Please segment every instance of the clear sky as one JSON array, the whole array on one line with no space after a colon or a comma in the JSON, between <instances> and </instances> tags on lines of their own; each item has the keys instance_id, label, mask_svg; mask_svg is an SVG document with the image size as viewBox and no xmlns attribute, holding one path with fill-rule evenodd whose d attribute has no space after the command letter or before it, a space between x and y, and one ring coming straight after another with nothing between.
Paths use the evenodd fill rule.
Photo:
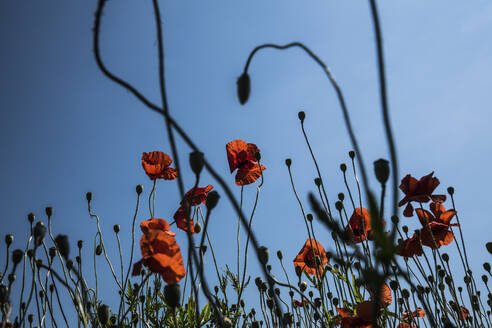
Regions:
<instances>
[{"instance_id":1,"label":"clear sky","mask_svg":"<svg viewBox=\"0 0 492 328\"><path fill-rule=\"evenodd\" d=\"M381 121L373 30L367 1L161 1L166 55L166 77L170 111L239 196L226 161L225 144L235 138L256 143L262 152L262 162L267 168L253 227L261 243L275 251L282 248L288 267L307 237L283 161L290 156L297 188L307 208L307 193L314 189L315 170L303 139L296 113L301 109L308 113L305 124L320 165L331 201L344 187L338 164L349 161L347 152L351 149L335 94L320 68L299 50L280 52L269 49L256 56L249 69L252 82L251 100L242 107L236 97L236 81L251 50L260 43L302 41L330 66L343 89L366 163L372 173L372 161L388 157ZM54 232L68 234L73 246L79 238L90 244L95 232L95 223L86 212L85 192L94 192L94 210L100 215L107 245L114 242L113 224L121 224L122 236L128 235L135 204L135 185L143 184L147 193L152 185L140 166L141 153L156 150L171 153L162 118L144 107L133 96L104 77L96 66L92 51L92 28L96 1L34 0L0 1L0 130L1 232L15 234L14 248L23 247L28 229L27 213L32 212L45 222L44 206L54 206ZM447 186L455 186L457 207L464 230L471 265L479 273L483 260L491 260L483 245L490 240L489 189L492 179L491 133L492 75L492 3L484 0L461 1L453 0L387 0L378 2L382 21L390 108L399 159L400 177L408 173L418 177L433 172L441 181L438 191L444 194ZM146 97L159 104L157 46L151 1L109 1L102 23L102 56L111 70L136 86ZM235 264L235 242L236 218L224 196L209 225L221 267ZM176 182L158 182L156 215L170 221L179 201ZM179 139L182 172L188 189L194 180L187 163L189 149ZM245 188L246 213L250 212L256 187ZM331 238L319 228L319 239L329 249ZM137 220L149 219L148 209L143 205ZM117 293L106 271L108 295ZM417 219L405 219L411 230L418 227ZM130 249L127 236L122 247L127 258ZM185 235L178 231L178 241L185 249ZM217 184L205 173L202 184ZM254 264L250 273L256 277ZM448 246L451 255L456 248Z\"/></svg>"}]
</instances>

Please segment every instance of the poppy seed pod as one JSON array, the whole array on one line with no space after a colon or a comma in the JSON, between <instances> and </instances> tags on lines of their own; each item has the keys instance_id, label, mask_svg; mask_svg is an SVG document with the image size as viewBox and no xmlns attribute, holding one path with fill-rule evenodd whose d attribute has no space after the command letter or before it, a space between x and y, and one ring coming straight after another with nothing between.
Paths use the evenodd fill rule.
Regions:
<instances>
[{"instance_id":1,"label":"poppy seed pod","mask_svg":"<svg viewBox=\"0 0 492 328\"><path fill-rule=\"evenodd\" d=\"M92 192L87 192L86 195L86 199L89 203L92 199Z\"/></svg>"},{"instance_id":2,"label":"poppy seed pod","mask_svg":"<svg viewBox=\"0 0 492 328\"><path fill-rule=\"evenodd\" d=\"M488 272L490 272L491 271L491 267L490 263L486 262L483 263L483 268Z\"/></svg>"},{"instance_id":3,"label":"poppy seed pod","mask_svg":"<svg viewBox=\"0 0 492 328\"><path fill-rule=\"evenodd\" d=\"M34 228L33 233L35 242L35 246L38 246L42 243L47 230L43 223L44 222L38 221L40 222L37 222Z\"/></svg>"},{"instance_id":4,"label":"poppy seed pod","mask_svg":"<svg viewBox=\"0 0 492 328\"><path fill-rule=\"evenodd\" d=\"M166 304L170 307L174 309L179 305L180 297L180 285L178 284L167 284L164 288L164 297Z\"/></svg>"},{"instance_id":5,"label":"poppy seed pod","mask_svg":"<svg viewBox=\"0 0 492 328\"><path fill-rule=\"evenodd\" d=\"M198 176L201 172L203 168L204 164L204 154L198 151L194 151L189 154L189 158L190 166L194 174Z\"/></svg>"},{"instance_id":6,"label":"poppy seed pod","mask_svg":"<svg viewBox=\"0 0 492 328\"><path fill-rule=\"evenodd\" d=\"M390 171L389 166L389 161L388 161L384 159L380 159L374 162L374 167L375 175L377 179L381 184L385 184L388 180Z\"/></svg>"},{"instance_id":7,"label":"poppy seed pod","mask_svg":"<svg viewBox=\"0 0 492 328\"><path fill-rule=\"evenodd\" d=\"M451 186L447 188L447 192L451 195L455 194L454 193L454 187Z\"/></svg>"},{"instance_id":8,"label":"poppy seed pod","mask_svg":"<svg viewBox=\"0 0 492 328\"><path fill-rule=\"evenodd\" d=\"M289 158L288 157L285 161L286 166L289 167L290 167L292 163L292 159Z\"/></svg>"},{"instance_id":9,"label":"poppy seed pod","mask_svg":"<svg viewBox=\"0 0 492 328\"><path fill-rule=\"evenodd\" d=\"M34 315L33 314L29 314L28 317L28 321L31 325L34 320Z\"/></svg>"},{"instance_id":10,"label":"poppy seed pod","mask_svg":"<svg viewBox=\"0 0 492 328\"><path fill-rule=\"evenodd\" d=\"M214 191L209 192L206 197L206 207L209 211L216 207L217 204L220 198L220 196L218 192L214 190Z\"/></svg>"},{"instance_id":11,"label":"poppy seed pod","mask_svg":"<svg viewBox=\"0 0 492 328\"><path fill-rule=\"evenodd\" d=\"M282 260L283 259L283 255L281 251L282 250L278 250L277 252L277 256L279 260Z\"/></svg>"},{"instance_id":12,"label":"poppy seed pod","mask_svg":"<svg viewBox=\"0 0 492 328\"><path fill-rule=\"evenodd\" d=\"M306 217L309 222L312 222L313 220L313 215L311 214L307 214Z\"/></svg>"},{"instance_id":13,"label":"poppy seed pod","mask_svg":"<svg viewBox=\"0 0 492 328\"><path fill-rule=\"evenodd\" d=\"M143 185L140 184L136 186L136 192L139 196L143 191Z\"/></svg>"},{"instance_id":14,"label":"poppy seed pod","mask_svg":"<svg viewBox=\"0 0 492 328\"><path fill-rule=\"evenodd\" d=\"M66 259L67 259L69 255L70 249L68 238L68 237L69 236L60 234L55 237L55 244L58 250L62 256Z\"/></svg>"},{"instance_id":15,"label":"poppy seed pod","mask_svg":"<svg viewBox=\"0 0 492 328\"><path fill-rule=\"evenodd\" d=\"M347 167L345 163L341 163L343 164L340 164L340 169L343 173L344 172L347 170Z\"/></svg>"},{"instance_id":16,"label":"poppy seed pod","mask_svg":"<svg viewBox=\"0 0 492 328\"><path fill-rule=\"evenodd\" d=\"M338 211L342 211L343 209L343 203L341 201L337 201L335 204L335 206Z\"/></svg>"},{"instance_id":17,"label":"poppy seed pod","mask_svg":"<svg viewBox=\"0 0 492 328\"><path fill-rule=\"evenodd\" d=\"M45 208L46 215L49 217L51 217L53 213L53 207L49 206Z\"/></svg>"},{"instance_id":18,"label":"poppy seed pod","mask_svg":"<svg viewBox=\"0 0 492 328\"><path fill-rule=\"evenodd\" d=\"M299 111L298 113L298 117L302 124L303 123L305 119L305 115L306 116L304 111Z\"/></svg>"},{"instance_id":19,"label":"poppy seed pod","mask_svg":"<svg viewBox=\"0 0 492 328\"><path fill-rule=\"evenodd\" d=\"M352 150L348 152L349 157L352 159L356 158L355 157L355 151Z\"/></svg>"},{"instance_id":20,"label":"poppy seed pod","mask_svg":"<svg viewBox=\"0 0 492 328\"><path fill-rule=\"evenodd\" d=\"M268 263L269 257L269 252L268 248L264 246L260 246L258 250L258 255L260 263L264 265Z\"/></svg>"},{"instance_id":21,"label":"poppy seed pod","mask_svg":"<svg viewBox=\"0 0 492 328\"><path fill-rule=\"evenodd\" d=\"M15 266L16 265L17 265L22 259L24 255L24 252L20 249L16 249L12 251L12 260Z\"/></svg>"},{"instance_id":22,"label":"poppy seed pod","mask_svg":"<svg viewBox=\"0 0 492 328\"><path fill-rule=\"evenodd\" d=\"M120 226L119 224L115 224L113 227L113 229L115 233L119 233L120 231Z\"/></svg>"},{"instance_id":23,"label":"poppy seed pod","mask_svg":"<svg viewBox=\"0 0 492 328\"><path fill-rule=\"evenodd\" d=\"M243 105L248 101L250 93L251 87L250 77L249 76L247 72L243 72L239 78L237 80L237 93L240 104Z\"/></svg>"},{"instance_id":24,"label":"poppy seed pod","mask_svg":"<svg viewBox=\"0 0 492 328\"><path fill-rule=\"evenodd\" d=\"M97 316L101 324L104 326L108 323L110 315L110 307L104 304L102 305L100 305L97 310Z\"/></svg>"},{"instance_id":25,"label":"poppy seed pod","mask_svg":"<svg viewBox=\"0 0 492 328\"><path fill-rule=\"evenodd\" d=\"M28 220L31 224L34 220L35 218L35 216L33 213L29 213L28 216Z\"/></svg>"},{"instance_id":26,"label":"poppy seed pod","mask_svg":"<svg viewBox=\"0 0 492 328\"><path fill-rule=\"evenodd\" d=\"M11 245L14 239L14 236L11 234L7 234L5 237L5 242L8 248Z\"/></svg>"}]
</instances>

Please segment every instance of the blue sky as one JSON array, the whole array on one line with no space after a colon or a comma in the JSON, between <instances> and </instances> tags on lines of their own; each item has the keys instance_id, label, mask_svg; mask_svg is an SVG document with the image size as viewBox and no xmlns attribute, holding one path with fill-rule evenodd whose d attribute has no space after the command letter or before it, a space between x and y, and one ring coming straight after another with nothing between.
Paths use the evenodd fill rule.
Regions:
<instances>
[{"instance_id":1,"label":"blue sky","mask_svg":"<svg viewBox=\"0 0 492 328\"><path fill-rule=\"evenodd\" d=\"M235 138L258 144L267 170L253 227L260 241L274 251L282 249L288 266L306 240L300 211L291 192L284 159L291 156L296 185L305 204L316 173L300 130L297 113L301 109L308 113L305 124L320 165L331 201L344 188L338 166L348 160L347 152L351 149L335 94L319 67L299 50L279 51L267 50L257 55L249 68L252 84L250 102L241 107L236 98L236 81L251 50L260 43L302 41L329 65L342 87L366 163L388 156L381 122L373 31L367 1L295 1L201 2L185 1L161 2L165 43L167 91L172 114L239 195L226 161L225 144ZM3 153L0 174L2 189L0 198L2 233L15 233L14 247L22 247L28 227L26 216L30 211L45 221L44 207L54 206L54 231L67 234L74 245L79 238L89 243L95 232L95 222L88 217L84 194L93 191L95 211L101 216L106 243L113 243L112 225L121 224L122 234L129 233L135 202L135 185L142 183L147 193L152 185L140 166L141 152L156 150L171 153L162 118L144 107L130 94L105 78L96 66L92 51L92 27L96 1L6 1L0 2L0 100L0 144ZM486 0L379 1L384 40L391 118L396 140L401 178L408 173L418 177L434 171L441 182L440 193L452 184L456 190L456 201L473 269L478 272L488 256L483 244L490 239L488 208L492 161L490 144L492 53L490 42L492 5ZM157 48L151 1L109 1L102 25L102 56L111 70L130 82L155 103L159 103ZM210 230L221 266L235 263L235 240L236 218L224 196L212 219ZM158 182L157 216L169 220L178 207L177 183ZM256 188L245 188L246 212L250 212ZM186 164L182 170L187 189L194 183L191 171ZM179 139L180 156L185 165L189 148ZM319 237L329 249L331 238L320 230ZM138 221L149 218L145 205L139 213ZM411 229L419 227L415 219L405 219ZM106 272L108 293L116 293ZM203 175L202 183L216 185L208 175ZM186 237L178 232L178 241L184 245ZM128 244L123 245L126 257L129 251Z\"/></svg>"}]
</instances>

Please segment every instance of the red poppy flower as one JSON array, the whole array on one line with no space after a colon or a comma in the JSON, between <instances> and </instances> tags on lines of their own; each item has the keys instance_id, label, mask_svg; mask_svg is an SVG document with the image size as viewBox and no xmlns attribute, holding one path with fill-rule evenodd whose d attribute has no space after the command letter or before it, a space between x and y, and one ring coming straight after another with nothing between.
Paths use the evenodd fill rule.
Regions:
<instances>
[{"instance_id":1,"label":"red poppy flower","mask_svg":"<svg viewBox=\"0 0 492 328\"><path fill-rule=\"evenodd\" d=\"M470 313L468 309L464 306L458 306L458 304L454 302L451 301L450 303L451 307L458 315L458 319L461 320L467 320L467 317L468 319Z\"/></svg>"},{"instance_id":2,"label":"red poppy flower","mask_svg":"<svg viewBox=\"0 0 492 328\"><path fill-rule=\"evenodd\" d=\"M317 240L308 238L306 242L301 250L298 255L294 258L293 262L295 267L300 267L302 271L307 273L307 274L320 276L323 272L323 267L328 263L325 250L321 244ZM316 266L315 259L316 256L319 260L318 266Z\"/></svg>"},{"instance_id":3,"label":"red poppy flower","mask_svg":"<svg viewBox=\"0 0 492 328\"><path fill-rule=\"evenodd\" d=\"M188 231L188 220L189 222L190 230L192 234L195 234L193 218L189 217L187 218L185 214L185 209L181 206L174 215L174 219L176 223L178 228L184 231Z\"/></svg>"},{"instance_id":4,"label":"red poppy flower","mask_svg":"<svg viewBox=\"0 0 492 328\"><path fill-rule=\"evenodd\" d=\"M184 205L185 200L188 204L192 204L189 206L195 206L201 204L205 204L208 193L213 187L212 185L208 185L204 188L193 188L188 191L184 196L184 198L181 204Z\"/></svg>"},{"instance_id":5,"label":"red poppy flower","mask_svg":"<svg viewBox=\"0 0 492 328\"><path fill-rule=\"evenodd\" d=\"M364 208L356 208L350 218L348 224L345 229L349 239L354 243L359 243L365 240L371 232L371 220L370 215L368 210Z\"/></svg>"},{"instance_id":6,"label":"red poppy flower","mask_svg":"<svg viewBox=\"0 0 492 328\"><path fill-rule=\"evenodd\" d=\"M415 233L412 237L405 240L400 244L398 254L405 257L421 256L423 253L422 245L417 235Z\"/></svg>"},{"instance_id":7,"label":"red poppy flower","mask_svg":"<svg viewBox=\"0 0 492 328\"><path fill-rule=\"evenodd\" d=\"M161 274L160 275L166 283L178 283L185 275L185 270L181 253L180 248L174 237L175 234L169 231L169 225L165 220L156 218L141 222L141 229L144 234L141 238L140 243L140 247L143 258L134 264L132 275L139 275L144 264L150 272Z\"/></svg>"},{"instance_id":8,"label":"red poppy flower","mask_svg":"<svg viewBox=\"0 0 492 328\"><path fill-rule=\"evenodd\" d=\"M386 307L392 303L392 299L391 290L387 284L385 283L384 283L381 288L380 301L380 305ZM371 294L372 299L374 299L376 295L375 295L374 291L369 288L370 296Z\"/></svg>"},{"instance_id":9,"label":"red poppy flower","mask_svg":"<svg viewBox=\"0 0 492 328\"><path fill-rule=\"evenodd\" d=\"M371 328L372 326L371 321L373 313L373 302L369 301L365 301L357 305L356 310L357 315L353 315L352 313L347 310L343 308L336 308L337 311L340 316L340 320L338 324L340 324L342 328Z\"/></svg>"},{"instance_id":10,"label":"red poppy flower","mask_svg":"<svg viewBox=\"0 0 492 328\"><path fill-rule=\"evenodd\" d=\"M306 299L305 298L302 302L298 300L295 300L294 298L293 302L293 306L297 308L301 308L302 307L307 306L309 305L309 301Z\"/></svg>"},{"instance_id":11,"label":"red poppy flower","mask_svg":"<svg viewBox=\"0 0 492 328\"><path fill-rule=\"evenodd\" d=\"M408 311L402 313L402 319L405 320L411 320L414 318L424 318L426 314L425 310L419 307L417 307L415 311L412 312Z\"/></svg>"},{"instance_id":12,"label":"red poppy flower","mask_svg":"<svg viewBox=\"0 0 492 328\"><path fill-rule=\"evenodd\" d=\"M431 212L424 210L420 208L416 209L417 215L421 223L425 228L428 222L435 222L443 224L450 226L457 226L457 224L450 224L451 219L455 216L456 212L455 210L446 210L444 206L440 203L432 202L429 207Z\"/></svg>"},{"instance_id":13,"label":"red poppy flower","mask_svg":"<svg viewBox=\"0 0 492 328\"><path fill-rule=\"evenodd\" d=\"M236 184L241 186L250 184L256 181L261 176L261 172L267 169L261 164L261 170L255 157L255 153L260 151L255 144L249 143L239 139L229 142L226 146L227 156L231 174L237 169L235 180Z\"/></svg>"},{"instance_id":14,"label":"red poppy flower","mask_svg":"<svg viewBox=\"0 0 492 328\"><path fill-rule=\"evenodd\" d=\"M158 151L154 151L149 153L143 152L142 155L142 165L146 173L151 180L161 179L170 180L174 180L177 176L177 172L174 168L168 167L171 165L172 161L171 157L163 152Z\"/></svg>"},{"instance_id":15,"label":"red poppy flower","mask_svg":"<svg viewBox=\"0 0 492 328\"><path fill-rule=\"evenodd\" d=\"M459 224L450 224L450 222L456 213L456 210L446 210L441 203L432 202L430 205L431 212L421 209L416 209L417 215L423 227L421 230L421 237L423 245L433 248L438 248L444 245L447 245L453 241L454 237L454 233L448 229L452 226L456 226Z\"/></svg>"},{"instance_id":16,"label":"red poppy flower","mask_svg":"<svg viewBox=\"0 0 492 328\"><path fill-rule=\"evenodd\" d=\"M435 202L443 202L447 199L445 195L432 195L433 192L437 187L440 183L438 179L432 176L434 172L430 172L432 173L422 177L419 181L410 175L406 175L401 181L400 188L405 195L405 196L398 204L400 207L407 204L403 213L407 217L411 217L413 214L413 207L411 204L412 201L420 202L421 203L425 203L432 199Z\"/></svg>"}]
</instances>

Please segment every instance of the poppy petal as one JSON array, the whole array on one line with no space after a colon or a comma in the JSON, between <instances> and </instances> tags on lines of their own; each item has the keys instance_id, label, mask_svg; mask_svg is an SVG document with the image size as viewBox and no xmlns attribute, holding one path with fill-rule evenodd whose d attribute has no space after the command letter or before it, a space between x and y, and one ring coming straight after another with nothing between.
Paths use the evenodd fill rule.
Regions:
<instances>
[{"instance_id":1,"label":"poppy petal","mask_svg":"<svg viewBox=\"0 0 492 328\"><path fill-rule=\"evenodd\" d=\"M403 213L405 217L412 217L413 215L413 205L412 207L411 203L408 203Z\"/></svg>"},{"instance_id":2,"label":"poppy petal","mask_svg":"<svg viewBox=\"0 0 492 328\"><path fill-rule=\"evenodd\" d=\"M439 218L441 222L445 224L449 224L449 223L454 216L455 216L456 212L455 210L449 210L442 213Z\"/></svg>"},{"instance_id":3,"label":"poppy petal","mask_svg":"<svg viewBox=\"0 0 492 328\"><path fill-rule=\"evenodd\" d=\"M419 208L415 210L420 222L423 225L421 226L426 226L428 222L436 221L434 215L428 211L420 208Z\"/></svg>"},{"instance_id":4,"label":"poppy petal","mask_svg":"<svg viewBox=\"0 0 492 328\"><path fill-rule=\"evenodd\" d=\"M247 143L245 141L238 139L239 140L234 140L230 142L226 145L226 149L227 155L230 171L231 173L236 169L238 168L238 164L237 157L238 156L240 152L244 151L246 152L248 147Z\"/></svg>"},{"instance_id":5,"label":"poppy petal","mask_svg":"<svg viewBox=\"0 0 492 328\"><path fill-rule=\"evenodd\" d=\"M159 178L162 178L166 180L172 180L176 179L178 174L177 170L173 168L168 167L164 169L159 176Z\"/></svg>"},{"instance_id":6,"label":"poppy petal","mask_svg":"<svg viewBox=\"0 0 492 328\"><path fill-rule=\"evenodd\" d=\"M260 169L258 165L255 165L254 167L250 169L244 168L239 169L236 175L235 179L236 185L241 185L239 186L248 185L254 183L261 175L262 171L267 170L265 166L261 165L261 171Z\"/></svg>"}]
</instances>

